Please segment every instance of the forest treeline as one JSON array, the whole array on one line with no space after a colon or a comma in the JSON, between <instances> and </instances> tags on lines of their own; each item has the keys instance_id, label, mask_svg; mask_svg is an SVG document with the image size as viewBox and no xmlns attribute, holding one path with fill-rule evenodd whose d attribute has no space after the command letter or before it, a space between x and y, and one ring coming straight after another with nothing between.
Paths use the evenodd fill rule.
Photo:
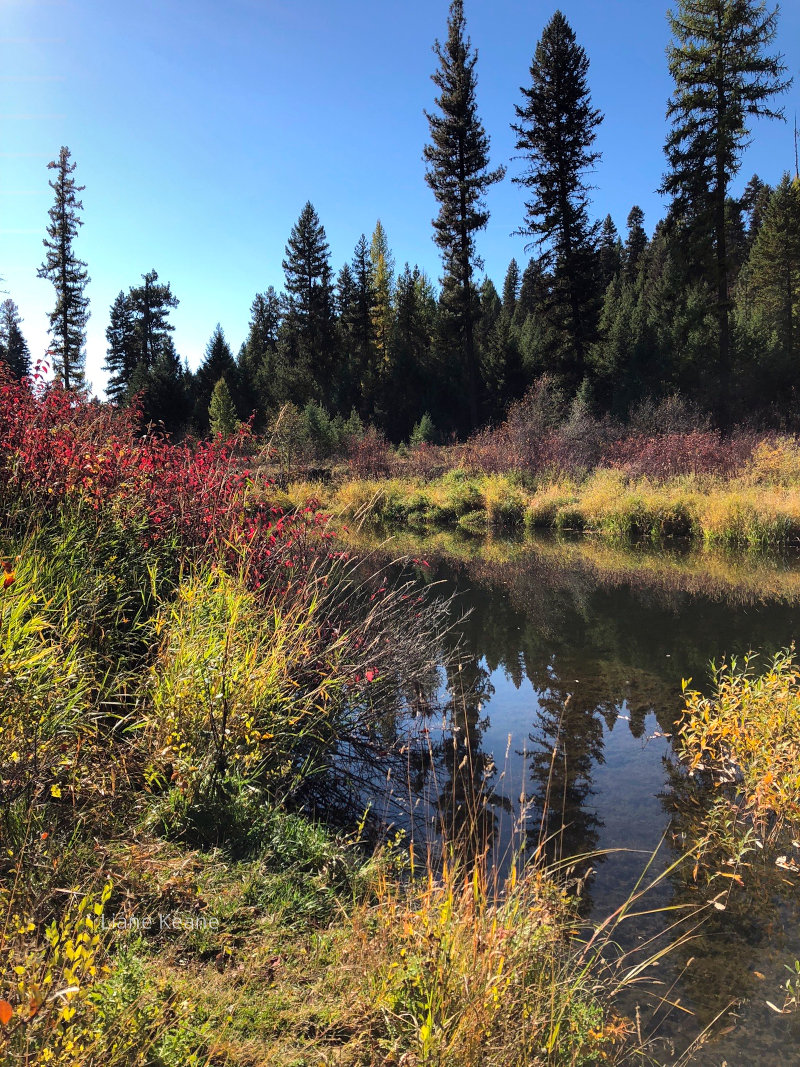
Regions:
<instances>
[{"instance_id":1,"label":"forest treeline","mask_svg":"<svg viewBox=\"0 0 800 1067\"><path fill-rule=\"evenodd\" d=\"M788 87L781 55L770 55L779 13L754 0L680 0L668 17L672 38L667 55L675 87L667 107L666 170L661 191L670 197L665 216L649 232L642 209L633 203L621 233L611 218L593 219L589 177L601 157L593 145L604 116L591 105L588 58L563 14L556 11L541 34L515 116L516 151L512 177L523 193L520 232L531 240L528 261L511 260L502 280L482 275L475 236L488 222L485 193L505 176L505 166L490 167L490 140L477 114L477 54L467 34L462 0L451 0L446 41L436 42L435 107L427 116L426 179L439 206L433 233L443 259L438 285L417 266L395 264L389 236L379 221L357 241L351 259L335 271L323 223L308 201L290 232L283 257L284 291L270 287L252 299L249 334L236 354L217 325L198 370L191 372L176 350L169 316L179 299L153 269L117 296L110 309L107 342L108 399L121 406L137 397L145 417L176 433L227 430L248 417L263 430L286 404L341 431L371 424L393 441L462 437L503 416L543 375L565 400L625 420L634 408L679 393L723 427L745 421L796 430L798 423L797 367L800 362L800 177L789 173L750 178L739 197L732 193L753 118L783 118L776 100ZM52 280L58 297L51 318L51 352L57 374L67 387L83 385L87 267L72 249L82 209L69 150L62 147L51 186L55 193L40 276ZM0 314L0 353L20 377L30 369L17 306L8 298Z\"/></svg>"}]
</instances>

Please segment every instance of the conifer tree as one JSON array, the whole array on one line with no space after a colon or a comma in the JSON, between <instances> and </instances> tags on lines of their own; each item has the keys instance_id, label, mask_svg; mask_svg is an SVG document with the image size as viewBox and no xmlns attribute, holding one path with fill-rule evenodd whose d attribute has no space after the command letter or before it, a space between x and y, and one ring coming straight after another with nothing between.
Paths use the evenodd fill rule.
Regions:
<instances>
[{"instance_id":1,"label":"conifer tree","mask_svg":"<svg viewBox=\"0 0 800 1067\"><path fill-rule=\"evenodd\" d=\"M747 247L751 248L758 234L773 191L771 187L760 179L758 175L754 175L747 184L740 200L742 210L746 218L747 230Z\"/></svg>"},{"instance_id":2,"label":"conifer tree","mask_svg":"<svg viewBox=\"0 0 800 1067\"><path fill-rule=\"evenodd\" d=\"M171 336L167 336L163 343L161 352L151 368L147 370L144 380L143 410L146 420L161 424L165 430L174 433L184 430L191 414L190 374L181 364Z\"/></svg>"},{"instance_id":3,"label":"conifer tree","mask_svg":"<svg viewBox=\"0 0 800 1067\"><path fill-rule=\"evenodd\" d=\"M232 435L236 430L238 423L236 410L224 375L216 383L212 392L208 410L209 424L212 435L220 434L225 437Z\"/></svg>"},{"instance_id":4,"label":"conifer tree","mask_svg":"<svg viewBox=\"0 0 800 1067\"><path fill-rule=\"evenodd\" d=\"M486 226L489 216L485 203L485 192L505 175L504 166L489 170L489 139L478 116L476 97L476 54L467 35L462 0L451 0L447 39L443 45L437 40L433 47L440 66L431 77L440 92L436 99L437 113L425 112L430 128L431 144L425 146L426 180L439 204L439 214L433 222L435 241L441 250L443 263L443 304L450 315L456 341L463 355L470 423L474 429L478 420L479 364L474 337L474 327L479 308L473 284L473 272L482 265L476 251L475 234Z\"/></svg>"},{"instance_id":5,"label":"conifer tree","mask_svg":"<svg viewBox=\"0 0 800 1067\"><path fill-rule=\"evenodd\" d=\"M603 292L621 269L622 259L622 245L618 232L611 216L607 215L601 226L598 248L599 283Z\"/></svg>"},{"instance_id":6,"label":"conifer tree","mask_svg":"<svg viewBox=\"0 0 800 1067\"><path fill-rule=\"evenodd\" d=\"M390 250L386 234L380 219L378 219L372 236L370 252L374 273L375 306L373 316L375 342L379 373L385 375L388 367L393 315L392 306L392 299L394 284L394 259Z\"/></svg>"},{"instance_id":7,"label":"conifer tree","mask_svg":"<svg viewBox=\"0 0 800 1067\"><path fill-rule=\"evenodd\" d=\"M324 229L312 204L307 202L290 234L282 264L286 281L285 311L282 335L289 378L290 391L295 403L304 403L310 398L330 401L335 375L334 359L335 355L333 301L334 297L327 239Z\"/></svg>"},{"instance_id":8,"label":"conifer tree","mask_svg":"<svg viewBox=\"0 0 800 1067\"><path fill-rule=\"evenodd\" d=\"M340 413L347 411L360 402L355 382L353 353L357 345L358 314L355 282L350 264L344 263L337 277L335 292L336 327L338 350L338 365L336 402L335 407Z\"/></svg>"},{"instance_id":9,"label":"conifer tree","mask_svg":"<svg viewBox=\"0 0 800 1067\"><path fill-rule=\"evenodd\" d=\"M546 281L541 261L532 257L529 261L523 273L514 318L515 324L521 326L534 313L542 311L547 291Z\"/></svg>"},{"instance_id":10,"label":"conifer tree","mask_svg":"<svg viewBox=\"0 0 800 1067\"><path fill-rule=\"evenodd\" d=\"M280 298L272 285L265 292L256 294L252 303L248 337L241 349L238 358L239 383L244 413L256 412L256 423L261 427L265 413L286 398L281 395L281 386L285 375L278 356L278 347L281 318Z\"/></svg>"},{"instance_id":11,"label":"conifer tree","mask_svg":"<svg viewBox=\"0 0 800 1067\"><path fill-rule=\"evenodd\" d=\"M792 380L796 379L797 359L800 354L800 180L790 178L786 172L772 195L752 250L748 265L748 279L755 313L773 334L784 366L791 367Z\"/></svg>"},{"instance_id":12,"label":"conifer tree","mask_svg":"<svg viewBox=\"0 0 800 1067\"><path fill-rule=\"evenodd\" d=\"M589 60L564 15L558 10L544 29L530 65L531 87L521 89L525 102L515 108L518 122L511 126L517 138L516 147L527 164L526 171L512 179L529 193L524 223L519 232L532 237L542 250L542 265L553 272L551 307L557 328L564 332L566 344L558 370L568 386L574 390L583 378L587 348L595 336L599 299L595 260L596 228L588 218L589 197L585 176L601 157L592 147L603 115L592 106L587 80Z\"/></svg>"},{"instance_id":13,"label":"conifer tree","mask_svg":"<svg viewBox=\"0 0 800 1067\"><path fill-rule=\"evenodd\" d=\"M174 329L174 325L168 321L169 311L179 305L179 300L172 294L169 283L159 283L157 271L153 270L142 276L142 285L130 288L127 299L134 317L134 347L137 363L141 363L145 368L151 367L161 352L165 341Z\"/></svg>"},{"instance_id":14,"label":"conifer tree","mask_svg":"<svg viewBox=\"0 0 800 1067\"><path fill-rule=\"evenodd\" d=\"M503 414L507 404L517 393L522 392L518 351L515 338L511 329L511 314L501 301L491 280L486 278L480 290L481 307L481 317L478 324L485 402L485 416L492 420L498 420Z\"/></svg>"},{"instance_id":15,"label":"conifer tree","mask_svg":"<svg viewBox=\"0 0 800 1067\"><path fill-rule=\"evenodd\" d=\"M20 379L27 377L31 374L30 356L28 346L21 331L21 320L17 306L11 298L7 298L0 305L0 359L6 363L15 378Z\"/></svg>"},{"instance_id":16,"label":"conifer tree","mask_svg":"<svg viewBox=\"0 0 800 1067\"><path fill-rule=\"evenodd\" d=\"M353 296L351 346L352 381L355 385L360 417L367 418L373 415L377 380L375 323L377 303L375 271L366 237L362 234L355 248L351 268L353 283Z\"/></svg>"},{"instance_id":17,"label":"conifer tree","mask_svg":"<svg viewBox=\"0 0 800 1067\"><path fill-rule=\"evenodd\" d=\"M629 212L627 219L627 234L624 249L624 268L627 277L635 277L642 255L647 247L648 241L647 235L643 225L644 221L644 213L638 205L634 205Z\"/></svg>"},{"instance_id":18,"label":"conifer tree","mask_svg":"<svg viewBox=\"0 0 800 1067\"><path fill-rule=\"evenodd\" d=\"M138 360L135 331L135 317L130 298L121 290L111 306L109 325L106 330L107 348L105 367L108 377L106 392L109 400L118 404L122 402L127 394L129 384Z\"/></svg>"},{"instance_id":19,"label":"conifer tree","mask_svg":"<svg viewBox=\"0 0 800 1067\"><path fill-rule=\"evenodd\" d=\"M51 341L50 350L53 356L55 374L66 388L81 388L85 383L85 335L89 302L85 292L89 279L84 261L78 259L72 245L83 222L79 215L83 205L76 195L86 187L77 185L73 176L77 164L70 162L70 150L62 145L57 161L48 162L48 168L56 171L55 180L48 183L55 194L55 202L48 212L50 220L43 243L46 250L44 262L37 271L38 277L51 281L56 291L56 304L49 316Z\"/></svg>"},{"instance_id":20,"label":"conifer tree","mask_svg":"<svg viewBox=\"0 0 800 1067\"><path fill-rule=\"evenodd\" d=\"M520 275L518 263L515 258L512 258L507 269L504 281L502 298L503 310L510 320L513 318L516 307L519 294L520 284Z\"/></svg>"},{"instance_id":21,"label":"conifer tree","mask_svg":"<svg viewBox=\"0 0 800 1067\"><path fill-rule=\"evenodd\" d=\"M661 190L673 196L674 214L685 226L696 250L695 256L713 271L718 353L716 371L720 386L718 413L723 422L728 419L729 398L727 393L731 367L730 308L729 292L731 280L726 211L729 183L741 166L741 154L749 139L748 122L757 117L782 118L784 112L771 106L771 99L787 89L781 55L766 54L777 33L777 8L769 11L764 0L678 0L677 8L668 15L673 38L668 49L669 70L676 84L666 112L672 126L665 145L668 168Z\"/></svg>"},{"instance_id":22,"label":"conifer tree","mask_svg":"<svg viewBox=\"0 0 800 1067\"><path fill-rule=\"evenodd\" d=\"M433 339L435 328L436 303L432 284L416 265L412 270L407 262L396 283L394 305L395 312L391 348L390 376L388 386L391 404L387 405L386 422L388 432L394 440L406 439L413 426L425 410L437 412L438 375L434 364Z\"/></svg>"},{"instance_id":23,"label":"conifer tree","mask_svg":"<svg viewBox=\"0 0 800 1067\"><path fill-rule=\"evenodd\" d=\"M208 424L208 411L214 389L221 378L226 378L226 388L230 391L231 387L227 386L227 382L233 382L233 389L238 391L237 368L229 345L220 324L217 325L206 347L205 357L195 376L195 421L198 427L204 430Z\"/></svg>"}]
</instances>

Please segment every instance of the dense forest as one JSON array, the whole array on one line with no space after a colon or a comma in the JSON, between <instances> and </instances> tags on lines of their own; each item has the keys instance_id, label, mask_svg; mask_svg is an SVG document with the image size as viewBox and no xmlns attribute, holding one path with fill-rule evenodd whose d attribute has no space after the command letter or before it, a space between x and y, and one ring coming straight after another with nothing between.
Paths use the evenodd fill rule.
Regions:
<instances>
[{"instance_id":1,"label":"dense forest","mask_svg":"<svg viewBox=\"0 0 800 1067\"><path fill-rule=\"evenodd\" d=\"M538 42L512 123L518 155L509 163L509 176L520 187L520 233L530 238L528 262L512 259L502 281L484 276L475 237L487 224L486 191L506 176L506 167L490 162L490 142L478 114L476 52L467 33L462 0L451 0L446 39L434 43L436 91L425 149L426 177L439 209L432 230L443 261L438 285L416 266L396 264L380 220L358 239L352 258L335 272L323 223L310 201L302 209L285 245L283 293L270 286L252 299L249 336L235 355L219 325L210 338L202 364L192 373L175 349L169 316L179 299L153 269L117 296L110 309L107 337L108 399L119 406L139 402L145 418L179 434L225 430L250 417L262 431L288 403L310 425L326 425L334 436L371 423L392 441L450 439L502 420L509 405L545 375L566 401L623 420L644 403L679 394L723 428L744 421L797 430L796 369L800 360L800 178L796 172L750 178L739 197L731 193L754 119L785 118L778 101L789 85L781 57L772 53L779 13L754 0L680 0L668 15L671 38L666 56L675 87L668 103L663 187L669 206L649 235L641 208L632 203L623 234L591 201L591 173L601 158L594 145L603 116L591 102L589 59L561 11L552 16ZM57 297L50 325L53 370L67 388L84 385L87 266L74 249L83 211L70 152L64 147L51 167L54 196L39 276L52 281ZM0 307L0 354L18 377L30 372L30 359L16 304L9 297Z\"/></svg>"}]
</instances>

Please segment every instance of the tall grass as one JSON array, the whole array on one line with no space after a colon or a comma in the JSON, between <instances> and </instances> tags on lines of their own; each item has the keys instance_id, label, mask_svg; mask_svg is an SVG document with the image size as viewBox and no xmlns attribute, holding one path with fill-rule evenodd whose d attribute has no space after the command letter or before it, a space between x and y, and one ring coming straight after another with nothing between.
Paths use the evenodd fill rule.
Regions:
<instances>
[{"instance_id":1,"label":"tall grass","mask_svg":"<svg viewBox=\"0 0 800 1067\"><path fill-rule=\"evenodd\" d=\"M747 476L737 480L699 480L689 475L662 482L628 476L620 469L599 469L581 481L561 476L527 485L515 474L475 474L459 468L430 482L392 478L386 480L345 482L340 486L300 486L294 500L300 504L307 494L319 495L327 508L356 525L385 526L390 529L409 525L425 530L459 528L480 534L486 530L511 530L524 524L531 528L590 531L611 540L661 540L675 536L707 544L763 550L800 545L800 485L756 484Z\"/></svg>"}]
</instances>

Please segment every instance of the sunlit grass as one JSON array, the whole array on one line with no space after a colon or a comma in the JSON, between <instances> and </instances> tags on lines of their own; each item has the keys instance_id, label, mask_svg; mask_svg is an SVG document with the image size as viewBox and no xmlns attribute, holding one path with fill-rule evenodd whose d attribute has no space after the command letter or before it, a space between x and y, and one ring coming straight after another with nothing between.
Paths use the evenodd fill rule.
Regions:
<instances>
[{"instance_id":1,"label":"sunlit grass","mask_svg":"<svg viewBox=\"0 0 800 1067\"><path fill-rule=\"evenodd\" d=\"M706 773L723 790L720 802L754 823L762 839L778 839L785 826L796 832L800 823L800 672L792 649L779 653L759 671L754 657L748 657L741 663L733 660L714 669L711 696L704 696L684 683L685 707L678 733L683 757L691 774Z\"/></svg>"}]
</instances>

